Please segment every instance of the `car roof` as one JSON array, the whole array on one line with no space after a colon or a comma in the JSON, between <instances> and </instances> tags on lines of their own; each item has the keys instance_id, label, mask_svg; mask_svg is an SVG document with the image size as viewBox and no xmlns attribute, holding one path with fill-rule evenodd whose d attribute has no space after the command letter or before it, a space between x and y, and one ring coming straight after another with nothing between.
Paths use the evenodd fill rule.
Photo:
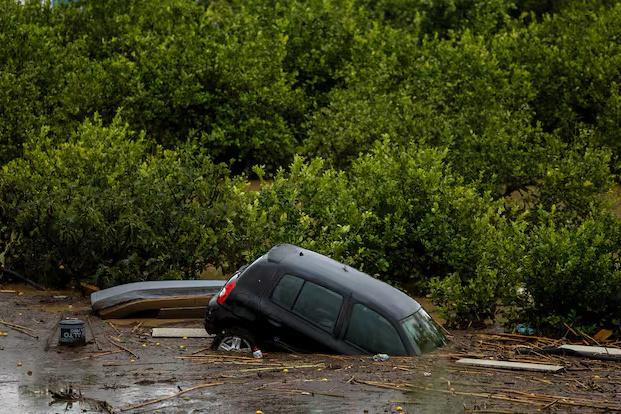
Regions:
<instances>
[{"instance_id":1,"label":"car roof","mask_svg":"<svg viewBox=\"0 0 621 414\"><path fill-rule=\"evenodd\" d=\"M369 275L321 254L290 244L281 244L273 247L266 255L267 261L278 264L285 267L287 271L304 275L311 274L317 280L334 289L346 292L351 292L355 299L366 305L375 309L383 315L396 320L400 320L419 310L421 306L418 302L403 292L386 283L374 278Z\"/></svg>"}]
</instances>

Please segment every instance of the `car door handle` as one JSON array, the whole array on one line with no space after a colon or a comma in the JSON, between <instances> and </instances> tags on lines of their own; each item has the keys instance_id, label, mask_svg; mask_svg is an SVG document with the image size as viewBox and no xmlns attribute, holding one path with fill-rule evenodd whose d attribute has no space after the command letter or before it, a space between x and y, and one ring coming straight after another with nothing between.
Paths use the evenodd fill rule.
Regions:
<instances>
[{"instance_id":1,"label":"car door handle","mask_svg":"<svg viewBox=\"0 0 621 414\"><path fill-rule=\"evenodd\" d=\"M283 324L279 321L272 318L268 318L269 323L276 327L281 327L282 325Z\"/></svg>"}]
</instances>

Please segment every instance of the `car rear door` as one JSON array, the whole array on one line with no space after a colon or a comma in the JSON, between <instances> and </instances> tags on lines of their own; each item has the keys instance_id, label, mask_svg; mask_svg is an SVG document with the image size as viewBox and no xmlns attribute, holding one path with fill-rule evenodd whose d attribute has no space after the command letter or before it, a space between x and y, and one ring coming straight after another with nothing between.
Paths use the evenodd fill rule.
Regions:
<instances>
[{"instance_id":1,"label":"car rear door","mask_svg":"<svg viewBox=\"0 0 621 414\"><path fill-rule=\"evenodd\" d=\"M261 307L262 312L273 327L274 334L277 338L276 342L281 341L291 348L300 350L348 353L347 346L337 339L335 333L339 331L340 319L346 300L346 295L303 277L292 274L283 274L277 282L271 294L263 299Z\"/></svg>"}]
</instances>

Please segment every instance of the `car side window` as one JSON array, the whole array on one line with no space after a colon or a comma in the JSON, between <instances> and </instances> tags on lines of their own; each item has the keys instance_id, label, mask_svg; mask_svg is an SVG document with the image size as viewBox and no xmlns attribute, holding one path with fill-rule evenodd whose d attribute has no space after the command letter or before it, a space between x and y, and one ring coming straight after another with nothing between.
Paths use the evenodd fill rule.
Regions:
<instances>
[{"instance_id":1,"label":"car side window","mask_svg":"<svg viewBox=\"0 0 621 414\"><path fill-rule=\"evenodd\" d=\"M343 297L339 294L323 287L307 281L303 286L301 291L293 307L294 312L316 324L327 331L332 332L340 311L343 301Z\"/></svg>"},{"instance_id":2,"label":"car side window","mask_svg":"<svg viewBox=\"0 0 621 414\"><path fill-rule=\"evenodd\" d=\"M371 353L385 353L391 355L403 355L407 354L405 348L399 335L395 328L386 319L376 312L361 304L356 303L352 308L350 319L345 337L346 341L358 346Z\"/></svg>"},{"instance_id":3,"label":"car side window","mask_svg":"<svg viewBox=\"0 0 621 414\"><path fill-rule=\"evenodd\" d=\"M276 303L290 310L304 282L301 278L290 275L284 275L278 283L272 294L272 300Z\"/></svg>"}]
</instances>

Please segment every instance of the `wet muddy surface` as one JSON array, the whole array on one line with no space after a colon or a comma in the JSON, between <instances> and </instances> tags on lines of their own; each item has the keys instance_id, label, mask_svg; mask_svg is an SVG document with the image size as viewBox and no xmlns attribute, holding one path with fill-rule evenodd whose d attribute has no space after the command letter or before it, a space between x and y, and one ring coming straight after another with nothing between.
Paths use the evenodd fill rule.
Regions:
<instances>
[{"instance_id":1,"label":"wet muddy surface","mask_svg":"<svg viewBox=\"0 0 621 414\"><path fill-rule=\"evenodd\" d=\"M373 362L369 356L309 355L267 353L261 360L244 355L226 354L209 351L210 339L152 338L150 325L167 325L165 321L134 320L104 321L91 314L88 301L69 292L26 292L22 296L15 293L0 293L0 320L32 329L36 338L0 325L0 358L0 413L69 413L92 412L139 413L254 413L258 411L296 413L357 413L548 412L587 412L611 410L607 402L621 400L621 363L583 360L569 357L547 357L547 363L561 363L569 369L559 374L503 371L460 366L454 362L459 356L511 358L511 347L493 340L489 333L455 332L452 344L438 352L418 358L392 358L384 362ZM58 345L59 331L56 326L62 317L76 317L91 323L86 328L88 343L82 347L71 348ZM174 321L174 326L201 327L201 321ZM54 401L52 393L75 396L77 401Z\"/></svg>"}]
</instances>

